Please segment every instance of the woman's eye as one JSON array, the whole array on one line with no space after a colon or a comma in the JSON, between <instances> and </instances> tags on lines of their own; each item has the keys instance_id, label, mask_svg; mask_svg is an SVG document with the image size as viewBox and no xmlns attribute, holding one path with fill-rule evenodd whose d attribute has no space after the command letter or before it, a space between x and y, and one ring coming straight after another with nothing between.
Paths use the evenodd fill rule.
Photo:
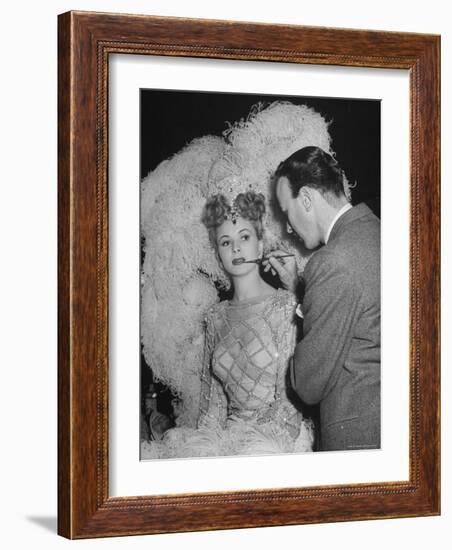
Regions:
<instances>
[{"instance_id":1,"label":"woman's eye","mask_svg":"<svg viewBox=\"0 0 452 550\"><path fill-rule=\"evenodd\" d=\"M249 235L245 234L246 235L242 235L242 240L246 241L249 240L250 236L249 238Z\"/></svg>"},{"instance_id":2,"label":"woman's eye","mask_svg":"<svg viewBox=\"0 0 452 550\"><path fill-rule=\"evenodd\" d=\"M221 242L221 246L223 247L227 247L229 245L229 241L227 240L225 240Z\"/></svg>"}]
</instances>

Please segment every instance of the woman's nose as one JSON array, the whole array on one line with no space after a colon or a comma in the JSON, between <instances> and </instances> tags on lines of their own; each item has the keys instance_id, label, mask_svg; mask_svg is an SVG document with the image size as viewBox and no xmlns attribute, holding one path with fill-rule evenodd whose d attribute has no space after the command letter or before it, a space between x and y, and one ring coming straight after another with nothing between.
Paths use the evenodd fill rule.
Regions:
<instances>
[{"instance_id":1,"label":"woman's nose","mask_svg":"<svg viewBox=\"0 0 452 550\"><path fill-rule=\"evenodd\" d=\"M237 252L240 251L240 243L237 241L233 243L233 252Z\"/></svg>"}]
</instances>

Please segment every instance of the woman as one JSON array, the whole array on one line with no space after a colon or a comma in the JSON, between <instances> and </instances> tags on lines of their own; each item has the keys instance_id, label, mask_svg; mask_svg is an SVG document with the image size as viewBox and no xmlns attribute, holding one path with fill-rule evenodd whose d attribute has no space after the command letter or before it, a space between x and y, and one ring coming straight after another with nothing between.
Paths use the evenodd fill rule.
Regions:
<instances>
[{"instance_id":1,"label":"woman","mask_svg":"<svg viewBox=\"0 0 452 550\"><path fill-rule=\"evenodd\" d=\"M206 317L206 342L202 377L198 429L177 428L166 433L163 439L161 456L210 456L244 454L299 452L312 450L313 432L312 427L290 401L287 395L285 378L288 362L295 346L296 327L294 318L296 303L292 294L282 289L277 290L263 280L260 274L259 264L264 252L262 219L265 212L265 201L263 195L250 191L239 194L230 205L224 195L215 195L208 200L203 211L202 221L209 231L209 237L223 268L231 280L233 295L232 300L219 302L210 308Z\"/></svg>"}]
</instances>

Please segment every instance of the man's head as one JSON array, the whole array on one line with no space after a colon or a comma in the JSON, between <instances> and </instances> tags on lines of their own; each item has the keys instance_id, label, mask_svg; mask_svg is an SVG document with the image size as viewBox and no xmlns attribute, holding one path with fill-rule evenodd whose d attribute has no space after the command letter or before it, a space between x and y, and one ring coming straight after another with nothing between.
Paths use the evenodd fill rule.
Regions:
<instances>
[{"instance_id":1,"label":"man's head","mask_svg":"<svg viewBox=\"0 0 452 550\"><path fill-rule=\"evenodd\" d=\"M304 242L306 248L313 249L325 242L326 233L337 211L348 202L344 194L343 173L336 160L330 155L318 147L306 147L296 152L278 166L274 179L276 183L276 195L281 208L288 219L287 232L295 231Z\"/></svg>"}]
</instances>

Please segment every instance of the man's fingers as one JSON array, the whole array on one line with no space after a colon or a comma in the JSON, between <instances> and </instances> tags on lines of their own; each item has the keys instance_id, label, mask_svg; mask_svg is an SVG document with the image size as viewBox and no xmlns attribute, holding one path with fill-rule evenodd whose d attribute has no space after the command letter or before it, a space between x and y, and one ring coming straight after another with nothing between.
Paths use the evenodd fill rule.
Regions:
<instances>
[{"instance_id":1,"label":"man's fingers","mask_svg":"<svg viewBox=\"0 0 452 550\"><path fill-rule=\"evenodd\" d=\"M270 257L269 259L269 263L271 266L272 267L278 271L284 267L284 265L278 260L276 258Z\"/></svg>"},{"instance_id":2,"label":"man's fingers","mask_svg":"<svg viewBox=\"0 0 452 550\"><path fill-rule=\"evenodd\" d=\"M271 271L272 275L276 275L276 271L275 270L272 266L270 262L267 259L264 264L264 262L263 261L264 267L264 272L268 272Z\"/></svg>"},{"instance_id":3,"label":"man's fingers","mask_svg":"<svg viewBox=\"0 0 452 550\"><path fill-rule=\"evenodd\" d=\"M277 274L284 288L294 291L295 286L297 277L296 272L296 262L294 257L282 258L274 257L270 256L268 259L268 262L271 268L273 274Z\"/></svg>"}]
</instances>

